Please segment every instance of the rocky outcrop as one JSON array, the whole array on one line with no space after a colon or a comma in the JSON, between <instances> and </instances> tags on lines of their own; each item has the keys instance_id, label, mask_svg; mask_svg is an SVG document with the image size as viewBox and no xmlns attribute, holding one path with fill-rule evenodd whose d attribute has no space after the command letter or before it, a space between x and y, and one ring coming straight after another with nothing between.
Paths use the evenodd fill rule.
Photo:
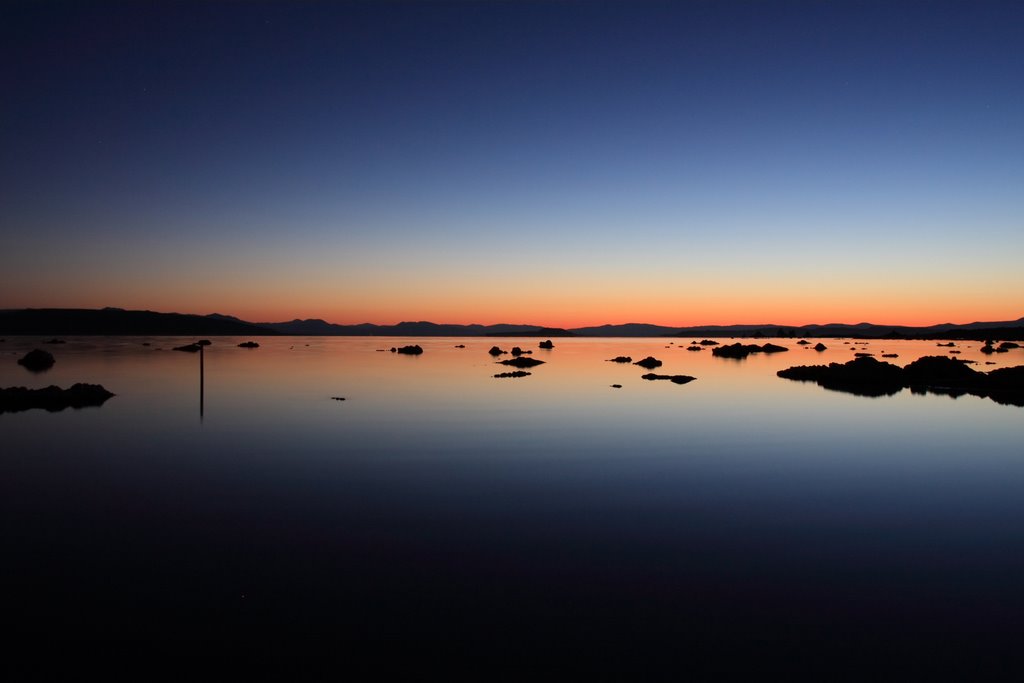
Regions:
<instances>
[{"instance_id":1,"label":"rocky outcrop","mask_svg":"<svg viewBox=\"0 0 1024 683\"><path fill-rule=\"evenodd\" d=\"M488 353L493 356L500 356L508 352L502 349L497 346L492 346Z\"/></svg>"},{"instance_id":2,"label":"rocky outcrop","mask_svg":"<svg viewBox=\"0 0 1024 683\"><path fill-rule=\"evenodd\" d=\"M390 350L395 353L410 355L419 355L423 353L423 349L418 345L408 345L401 347L392 347Z\"/></svg>"},{"instance_id":3,"label":"rocky outcrop","mask_svg":"<svg viewBox=\"0 0 1024 683\"><path fill-rule=\"evenodd\" d=\"M634 364L646 369L653 369L659 367L663 365L662 361L659 360L651 356L647 357L632 364Z\"/></svg>"},{"instance_id":4,"label":"rocky outcrop","mask_svg":"<svg viewBox=\"0 0 1024 683\"><path fill-rule=\"evenodd\" d=\"M539 348L544 349L553 349L554 345L550 339L542 341L538 344Z\"/></svg>"},{"instance_id":5,"label":"rocky outcrop","mask_svg":"<svg viewBox=\"0 0 1024 683\"><path fill-rule=\"evenodd\" d=\"M749 355L755 353L774 353L788 351L788 348L768 343L763 345L734 343L735 344L720 346L712 350L713 355L720 357L738 359L746 358Z\"/></svg>"},{"instance_id":6,"label":"rocky outcrop","mask_svg":"<svg viewBox=\"0 0 1024 683\"><path fill-rule=\"evenodd\" d=\"M651 373L649 373L642 376L642 379L649 380L667 380L677 384L685 384L692 381L697 378L684 375L666 375Z\"/></svg>"},{"instance_id":7,"label":"rocky outcrop","mask_svg":"<svg viewBox=\"0 0 1024 683\"><path fill-rule=\"evenodd\" d=\"M33 349L16 362L32 372L41 372L47 370L53 366L55 362L53 355L45 351L38 349Z\"/></svg>"},{"instance_id":8,"label":"rocky outcrop","mask_svg":"<svg viewBox=\"0 0 1024 683\"><path fill-rule=\"evenodd\" d=\"M101 405L114 395L101 385L78 383L65 390L53 385L40 389L29 389L22 387L0 388L0 412L18 412L33 409L43 409L53 413L69 408L81 408Z\"/></svg>"},{"instance_id":9,"label":"rocky outcrop","mask_svg":"<svg viewBox=\"0 0 1024 683\"><path fill-rule=\"evenodd\" d=\"M172 350L185 352L190 353L194 353L199 352L202 348L202 346L196 343L192 343L186 345L172 348L174 349Z\"/></svg>"},{"instance_id":10,"label":"rocky outcrop","mask_svg":"<svg viewBox=\"0 0 1024 683\"><path fill-rule=\"evenodd\" d=\"M1000 403L1024 406L1024 366L1000 369L985 373L971 369L968 364L947 356L929 356L918 359L903 368L869 357L861 357L844 364L832 363L827 366L798 366L779 371L777 375L784 378L802 381L813 381L826 388L860 395L873 396L892 395L907 387L917 394L928 393L948 395L955 397L966 394L990 398Z\"/></svg>"},{"instance_id":11,"label":"rocky outcrop","mask_svg":"<svg viewBox=\"0 0 1024 683\"><path fill-rule=\"evenodd\" d=\"M519 378L532 375L532 373L520 370L515 371L499 373L492 376L495 378Z\"/></svg>"},{"instance_id":12,"label":"rocky outcrop","mask_svg":"<svg viewBox=\"0 0 1024 683\"><path fill-rule=\"evenodd\" d=\"M718 341L707 339L703 339L698 343L702 346L715 346L720 345Z\"/></svg>"},{"instance_id":13,"label":"rocky outcrop","mask_svg":"<svg viewBox=\"0 0 1024 683\"><path fill-rule=\"evenodd\" d=\"M517 346L512 348L511 355L518 357L525 354L532 354L532 350L524 350Z\"/></svg>"},{"instance_id":14,"label":"rocky outcrop","mask_svg":"<svg viewBox=\"0 0 1024 683\"><path fill-rule=\"evenodd\" d=\"M543 361L525 356L520 356L498 362L501 364L521 368L527 368L542 364L546 361Z\"/></svg>"},{"instance_id":15,"label":"rocky outcrop","mask_svg":"<svg viewBox=\"0 0 1024 683\"><path fill-rule=\"evenodd\" d=\"M819 352L824 351L828 348L822 343L820 342L813 347L813 349Z\"/></svg>"},{"instance_id":16,"label":"rocky outcrop","mask_svg":"<svg viewBox=\"0 0 1024 683\"><path fill-rule=\"evenodd\" d=\"M252 349L259 348L260 345L254 341L249 341L238 344L238 348L245 348Z\"/></svg>"},{"instance_id":17,"label":"rocky outcrop","mask_svg":"<svg viewBox=\"0 0 1024 683\"><path fill-rule=\"evenodd\" d=\"M692 345L687 347L686 346L686 350L691 351L702 351L703 347L699 345Z\"/></svg>"},{"instance_id":18,"label":"rocky outcrop","mask_svg":"<svg viewBox=\"0 0 1024 683\"><path fill-rule=\"evenodd\" d=\"M623 363L632 363L632 358L628 356L618 356L609 360L606 362Z\"/></svg>"}]
</instances>

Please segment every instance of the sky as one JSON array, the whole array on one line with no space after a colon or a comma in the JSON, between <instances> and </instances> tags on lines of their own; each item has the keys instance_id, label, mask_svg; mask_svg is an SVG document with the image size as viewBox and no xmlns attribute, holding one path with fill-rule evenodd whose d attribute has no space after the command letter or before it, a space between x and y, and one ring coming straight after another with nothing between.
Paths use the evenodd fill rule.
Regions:
<instances>
[{"instance_id":1,"label":"sky","mask_svg":"<svg viewBox=\"0 0 1024 683\"><path fill-rule=\"evenodd\" d=\"M235 315L256 322L318 317L333 322L528 323L563 327L636 321L667 325L860 322L903 324L1015 320L1024 313L1024 3L1014 2L477 2L2 3L0 13L0 307L105 307Z\"/></svg>"}]
</instances>

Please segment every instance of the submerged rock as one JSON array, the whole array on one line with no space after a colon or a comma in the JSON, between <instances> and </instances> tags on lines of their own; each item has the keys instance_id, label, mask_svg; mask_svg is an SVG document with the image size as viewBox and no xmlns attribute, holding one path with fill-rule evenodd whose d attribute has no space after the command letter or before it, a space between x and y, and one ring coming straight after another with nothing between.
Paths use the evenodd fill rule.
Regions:
<instances>
[{"instance_id":1,"label":"submerged rock","mask_svg":"<svg viewBox=\"0 0 1024 683\"><path fill-rule=\"evenodd\" d=\"M1004 341L998 347L997 351L1004 351L1012 349L1020 348L1020 344L1014 342Z\"/></svg>"},{"instance_id":2,"label":"submerged rock","mask_svg":"<svg viewBox=\"0 0 1024 683\"><path fill-rule=\"evenodd\" d=\"M808 345L811 343L804 339L802 339L798 341L797 344L803 346Z\"/></svg>"},{"instance_id":3,"label":"submerged rock","mask_svg":"<svg viewBox=\"0 0 1024 683\"><path fill-rule=\"evenodd\" d=\"M618 356L609 360L606 362L625 363L632 363L632 358L628 356Z\"/></svg>"},{"instance_id":4,"label":"submerged rock","mask_svg":"<svg viewBox=\"0 0 1024 683\"><path fill-rule=\"evenodd\" d=\"M897 358L899 354L893 353L884 353L880 355L885 358Z\"/></svg>"},{"instance_id":5,"label":"submerged rock","mask_svg":"<svg viewBox=\"0 0 1024 683\"><path fill-rule=\"evenodd\" d=\"M392 347L390 351L401 354L412 355L419 355L423 353L423 349L418 345L406 345L408 346L398 347L399 348Z\"/></svg>"},{"instance_id":6,"label":"submerged rock","mask_svg":"<svg viewBox=\"0 0 1024 683\"><path fill-rule=\"evenodd\" d=\"M331 397L332 400L339 401L344 401L347 399L344 397Z\"/></svg>"},{"instance_id":7,"label":"submerged rock","mask_svg":"<svg viewBox=\"0 0 1024 683\"><path fill-rule=\"evenodd\" d=\"M457 346L456 344L454 348L465 348L465 345L463 344L458 344Z\"/></svg>"},{"instance_id":8,"label":"submerged rock","mask_svg":"<svg viewBox=\"0 0 1024 683\"><path fill-rule=\"evenodd\" d=\"M668 380L677 384L685 384L692 381L697 378L684 375L664 375L652 373L649 373L642 376L642 379L649 380Z\"/></svg>"},{"instance_id":9,"label":"submerged rock","mask_svg":"<svg viewBox=\"0 0 1024 683\"><path fill-rule=\"evenodd\" d=\"M532 373L520 370L515 371L499 373L492 376L495 378L519 378L532 375Z\"/></svg>"},{"instance_id":10,"label":"submerged rock","mask_svg":"<svg viewBox=\"0 0 1024 683\"><path fill-rule=\"evenodd\" d=\"M44 343L49 344L63 344L68 343L64 340L56 338L52 338L44 342Z\"/></svg>"},{"instance_id":11,"label":"submerged rock","mask_svg":"<svg viewBox=\"0 0 1024 683\"><path fill-rule=\"evenodd\" d=\"M208 346L212 344L211 340L206 339L202 339L196 342L196 344L200 346Z\"/></svg>"},{"instance_id":12,"label":"submerged rock","mask_svg":"<svg viewBox=\"0 0 1024 683\"><path fill-rule=\"evenodd\" d=\"M651 356L647 357L632 364L634 364L646 369L653 369L662 366L663 362Z\"/></svg>"},{"instance_id":13,"label":"submerged rock","mask_svg":"<svg viewBox=\"0 0 1024 683\"><path fill-rule=\"evenodd\" d=\"M820 351L825 351L827 348L823 343L819 342L812 348L817 351L822 352Z\"/></svg>"},{"instance_id":14,"label":"submerged rock","mask_svg":"<svg viewBox=\"0 0 1024 683\"><path fill-rule=\"evenodd\" d=\"M248 348L250 349L259 348L260 345L254 341L249 341L238 344L238 348Z\"/></svg>"},{"instance_id":15,"label":"submerged rock","mask_svg":"<svg viewBox=\"0 0 1024 683\"><path fill-rule=\"evenodd\" d=\"M687 347L686 346L686 350L691 351L702 351L704 347L697 345L692 345Z\"/></svg>"},{"instance_id":16,"label":"submerged rock","mask_svg":"<svg viewBox=\"0 0 1024 683\"><path fill-rule=\"evenodd\" d=\"M32 372L40 372L51 368L55 362L53 355L45 351L38 349L33 349L16 362Z\"/></svg>"},{"instance_id":17,"label":"submerged rock","mask_svg":"<svg viewBox=\"0 0 1024 683\"><path fill-rule=\"evenodd\" d=\"M499 361L500 364L521 368L533 367L544 363L544 361L524 356L521 356L506 360Z\"/></svg>"},{"instance_id":18,"label":"submerged rock","mask_svg":"<svg viewBox=\"0 0 1024 683\"><path fill-rule=\"evenodd\" d=\"M714 340L707 339L704 339L699 342L700 345L705 346L716 346L720 343Z\"/></svg>"},{"instance_id":19,"label":"submerged rock","mask_svg":"<svg viewBox=\"0 0 1024 683\"><path fill-rule=\"evenodd\" d=\"M554 345L550 339L539 342L539 348L546 349L553 349Z\"/></svg>"},{"instance_id":20,"label":"submerged rock","mask_svg":"<svg viewBox=\"0 0 1024 683\"><path fill-rule=\"evenodd\" d=\"M60 411L66 408L80 408L101 405L114 395L101 385L78 383L65 390L53 385L40 389L29 389L22 387L0 388L0 412L18 412L36 408L54 412Z\"/></svg>"},{"instance_id":21,"label":"submerged rock","mask_svg":"<svg viewBox=\"0 0 1024 683\"><path fill-rule=\"evenodd\" d=\"M199 344L193 343L178 347L174 347L173 350L191 353L195 353L201 350L202 347Z\"/></svg>"},{"instance_id":22,"label":"submerged rock","mask_svg":"<svg viewBox=\"0 0 1024 683\"><path fill-rule=\"evenodd\" d=\"M617 389L622 388L622 385L620 384L614 384L610 385L611 388L615 388Z\"/></svg>"},{"instance_id":23,"label":"submerged rock","mask_svg":"<svg viewBox=\"0 0 1024 683\"><path fill-rule=\"evenodd\" d=\"M508 352L502 349L497 346L492 346L488 353L493 356L503 355Z\"/></svg>"}]
</instances>

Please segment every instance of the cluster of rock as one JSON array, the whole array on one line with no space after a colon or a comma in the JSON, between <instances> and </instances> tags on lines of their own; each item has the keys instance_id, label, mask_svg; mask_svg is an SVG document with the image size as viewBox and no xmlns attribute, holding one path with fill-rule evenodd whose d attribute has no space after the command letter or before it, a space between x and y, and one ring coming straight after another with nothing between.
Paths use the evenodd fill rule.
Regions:
<instances>
[{"instance_id":1,"label":"cluster of rock","mask_svg":"<svg viewBox=\"0 0 1024 683\"><path fill-rule=\"evenodd\" d=\"M685 375L666 375L651 373L642 375L642 379L647 380L667 380L677 384L685 384L697 378Z\"/></svg>"},{"instance_id":2,"label":"cluster of rock","mask_svg":"<svg viewBox=\"0 0 1024 683\"><path fill-rule=\"evenodd\" d=\"M114 395L101 385L78 383L66 389L53 385L40 389L30 389L23 387L0 388L0 412L18 412L33 409L42 409L52 412L62 411L66 408L81 408L101 405Z\"/></svg>"},{"instance_id":3,"label":"cluster of rock","mask_svg":"<svg viewBox=\"0 0 1024 683\"><path fill-rule=\"evenodd\" d=\"M763 345L734 343L730 345L721 346L712 350L713 355L720 357L738 359L746 358L749 355L755 353L774 353L788 351L788 348L768 343Z\"/></svg>"},{"instance_id":4,"label":"cluster of rock","mask_svg":"<svg viewBox=\"0 0 1024 683\"><path fill-rule=\"evenodd\" d=\"M493 375L494 378L518 378L528 376L532 374L532 373L520 370L516 370L518 371L504 372Z\"/></svg>"},{"instance_id":5,"label":"cluster of rock","mask_svg":"<svg viewBox=\"0 0 1024 683\"><path fill-rule=\"evenodd\" d=\"M524 356L518 356L510 359L499 361L500 364L521 368L527 368L542 364L545 362L540 360Z\"/></svg>"},{"instance_id":6,"label":"cluster of rock","mask_svg":"<svg viewBox=\"0 0 1024 683\"><path fill-rule=\"evenodd\" d=\"M632 364L642 367L646 369L653 369L659 367L663 365L662 361L659 360L651 356L647 357Z\"/></svg>"},{"instance_id":7,"label":"cluster of rock","mask_svg":"<svg viewBox=\"0 0 1024 683\"><path fill-rule=\"evenodd\" d=\"M1001 342L997 348L992 340L987 340L984 345L980 350L981 352L986 354L999 353L1005 353L1012 349L1020 348L1020 345L1014 342Z\"/></svg>"},{"instance_id":8,"label":"cluster of rock","mask_svg":"<svg viewBox=\"0 0 1024 683\"><path fill-rule=\"evenodd\" d=\"M259 348L260 345L254 341L249 341L238 344L238 348L248 348L250 349Z\"/></svg>"},{"instance_id":9,"label":"cluster of rock","mask_svg":"<svg viewBox=\"0 0 1024 683\"><path fill-rule=\"evenodd\" d=\"M903 368L871 357L860 357L844 364L832 363L828 365L798 366L778 371L778 377L802 381L813 381L825 388L865 396L880 396L894 394L908 387L915 393L932 393L956 396L967 394L989 398L999 403L1024 406L1024 366L998 369L986 373L973 370L965 363L947 356L927 356L914 361Z\"/></svg>"}]
</instances>

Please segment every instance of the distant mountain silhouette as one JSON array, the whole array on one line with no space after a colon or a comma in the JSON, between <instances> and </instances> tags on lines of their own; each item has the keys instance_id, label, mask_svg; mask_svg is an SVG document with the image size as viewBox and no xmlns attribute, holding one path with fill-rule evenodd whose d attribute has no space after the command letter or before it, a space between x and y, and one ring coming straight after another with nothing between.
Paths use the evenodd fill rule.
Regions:
<instances>
[{"instance_id":1,"label":"distant mountain silhouette","mask_svg":"<svg viewBox=\"0 0 1024 683\"><path fill-rule=\"evenodd\" d=\"M193 335L197 336L238 335L248 336L277 335L275 331L224 316L217 317L147 311L131 311L113 308L99 309L26 309L0 312L0 334L7 335Z\"/></svg>"},{"instance_id":2,"label":"distant mountain silhouette","mask_svg":"<svg viewBox=\"0 0 1024 683\"><path fill-rule=\"evenodd\" d=\"M794 326L771 324L710 325L686 327L673 327L641 323L613 324L565 329L525 324L440 324L427 321L403 322L393 325L378 325L370 323L343 325L315 319L252 323L233 316L216 313L206 316L106 308L101 310L87 309L29 309L0 311L0 335L226 335L253 336L274 334L324 336L398 336L421 337L437 336L604 337L762 338L767 337L807 338L822 337L843 337L869 339L891 338L1001 340L1024 340L1024 317L1014 321L976 322L960 325L948 323L922 327L872 324L865 322L854 324L835 323Z\"/></svg>"}]
</instances>

